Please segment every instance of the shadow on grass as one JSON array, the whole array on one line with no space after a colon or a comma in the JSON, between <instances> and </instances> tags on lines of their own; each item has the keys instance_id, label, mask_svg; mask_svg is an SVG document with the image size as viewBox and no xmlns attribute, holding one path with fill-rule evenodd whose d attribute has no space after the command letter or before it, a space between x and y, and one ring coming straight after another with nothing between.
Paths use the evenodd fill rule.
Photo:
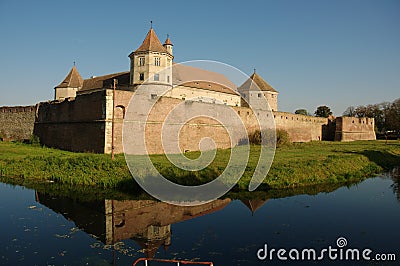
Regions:
<instances>
[{"instance_id":1,"label":"shadow on grass","mask_svg":"<svg viewBox=\"0 0 400 266\"><path fill-rule=\"evenodd\" d=\"M366 156L369 160L369 161L373 162L384 169L385 170L390 170L394 168L395 167L399 167L400 165L400 155L396 155L386 151L372 150L363 150L365 151L357 152L346 152L344 153L358 154Z\"/></svg>"}]
</instances>

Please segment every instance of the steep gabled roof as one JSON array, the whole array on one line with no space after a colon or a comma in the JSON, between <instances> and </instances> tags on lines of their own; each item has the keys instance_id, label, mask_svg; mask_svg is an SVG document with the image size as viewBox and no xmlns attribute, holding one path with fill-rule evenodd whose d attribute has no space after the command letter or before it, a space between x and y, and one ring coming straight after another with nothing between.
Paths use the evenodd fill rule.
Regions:
<instances>
[{"instance_id":1,"label":"steep gabled roof","mask_svg":"<svg viewBox=\"0 0 400 266\"><path fill-rule=\"evenodd\" d=\"M256 90L258 89L254 86L256 85L262 91L266 91L277 92L273 87L260 76L255 72L239 87L239 91L250 90Z\"/></svg>"},{"instance_id":2,"label":"steep gabled roof","mask_svg":"<svg viewBox=\"0 0 400 266\"><path fill-rule=\"evenodd\" d=\"M77 69L75 65L74 65L66 77L56 88L81 88L83 85L83 80Z\"/></svg>"},{"instance_id":3,"label":"steep gabled roof","mask_svg":"<svg viewBox=\"0 0 400 266\"><path fill-rule=\"evenodd\" d=\"M161 52L168 53L166 49L161 43L155 32L153 28L151 28L147 34L142 44L134 53L151 51L156 52Z\"/></svg>"}]
</instances>

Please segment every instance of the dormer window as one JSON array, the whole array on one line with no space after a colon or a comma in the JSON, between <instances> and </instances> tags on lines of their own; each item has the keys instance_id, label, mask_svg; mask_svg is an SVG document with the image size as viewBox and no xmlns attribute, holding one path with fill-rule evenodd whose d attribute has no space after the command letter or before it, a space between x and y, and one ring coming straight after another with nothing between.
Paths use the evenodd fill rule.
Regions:
<instances>
[{"instance_id":1,"label":"dormer window","mask_svg":"<svg viewBox=\"0 0 400 266\"><path fill-rule=\"evenodd\" d=\"M145 57L139 57L139 66L144 66L145 64Z\"/></svg>"},{"instance_id":2,"label":"dormer window","mask_svg":"<svg viewBox=\"0 0 400 266\"><path fill-rule=\"evenodd\" d=\"M155 57L155 63L154 61L155 66L160 66L160 57Z\"/></svg>"}]
</instances>

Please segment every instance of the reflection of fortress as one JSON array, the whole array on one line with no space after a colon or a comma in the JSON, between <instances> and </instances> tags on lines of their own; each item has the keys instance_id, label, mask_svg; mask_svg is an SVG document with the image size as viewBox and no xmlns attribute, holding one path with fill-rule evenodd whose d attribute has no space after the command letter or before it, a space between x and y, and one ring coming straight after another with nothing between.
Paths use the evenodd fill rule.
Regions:
<instances>
[{"instance_id":1,"label":"reflection of fortress","mask_svg":"<svg viewBox=\"0 0 400 266\"><path fill-rule=\"evenodd\" d=\"M171 242L171 225L177 223L221 210L231 202L231 199L219 199L203 205L187 207L171 205L166 203L153 200L109 200L86 202L81 202L67 198L55 198L44 193L36 192L36 201L61 214L67 219L73 221L77 227L87 233L95 236L106 244L112 244L127 239L134 239L146 254L147 257L153 257L161 246L167 249ZM243 202L250 210L253 213L265 203L265 200L243 200Z\"/></svg>"},{"instance_id":2,"label":"reflection of fortress","mask_svg":"<svg viewBox=\"0 0 400 266\"><path fill-rule=\"evenodd\" d=\"M149 104L157 102L146 125L146 131L150 153L162 153L163 149L159 142L162 124L166 114L183 101L188 106L194 102L202 103L202 108L214 110L217 105L230 106L238 115L249 132L255 130L258 124L253 112L248 106L249 102L256 111L261 101L267 101L273 112L276 127L287 131L292 141L301 142L316 140L344 140L375 139L373 118L339 118L335 120L287 113L278 111L278 92L255 72L239 87L222 74L194 67L173 63L173 46L169 37L162 45L152 27L140 47L130 54L130 67L129 71L82 79L75 65L63 81L55 89L55 101L39 103L35 106L19 107L0 107L0 137L7 139L29 138L32 133L38 136L44 145L74 151L91 151L101 153L110 153L112 146L112 128L114 124L114 146L117 153L122 152L122 123L129 102L139 86L145 84ZM198 140L207 136L213 138L219 148L230 148L226 130L213 119L194 119L183 125L179 141L181 150L198 150ZM160 91L168 88L168 92L160 98ZM113 91L113 80L117 81L115 95Z\"/></svg>"},{"instance_id":3,"label":"reflection of fortress","mask_svg":"<svg viewBox=\"0 0 400 266\"><path fill-rule=\"evenodd\" d=\"M153 257L161 245L166 249L171 243L171 224L180 222L221 210L232 201L229 199L217 200L210 203L198 206L188 207L177 206L152 200L129 200L123 201L113 200L109 200L90 202L80 202L67 198L57 198L41 193L37 192L36 196L36 200L56 212L62 214L66 219L74 221L77 227L89 234L96 236L105 244L112 244L127 239L132 239L136 241L146 253L147 257Z\"/></svg>"}]
</instances>

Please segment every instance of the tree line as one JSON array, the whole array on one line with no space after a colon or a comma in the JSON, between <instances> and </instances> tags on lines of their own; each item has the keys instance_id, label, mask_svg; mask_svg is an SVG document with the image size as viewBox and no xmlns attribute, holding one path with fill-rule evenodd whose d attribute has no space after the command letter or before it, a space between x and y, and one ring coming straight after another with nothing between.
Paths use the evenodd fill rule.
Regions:
<instances>
[{"instance_id":1,"label":"tree line","mask_svg":"<svg viewBox=\"0 0 400 266\"><path fill-rule=\"evenodd\" d=\"M375 122L375 132L379 134L393 133L399 135L400 133L400 98L390 102L385 102L377 104L361 105L356 107L354 106L350 106L344 111L343 116L363 118L363 117L374 118ZM319 106L313 114L317 117L328 117L333 114L328 106ZM305 109L296 109L295 114L309 115L310 116L312 115Z\"/></svg>"}]
</instances>

